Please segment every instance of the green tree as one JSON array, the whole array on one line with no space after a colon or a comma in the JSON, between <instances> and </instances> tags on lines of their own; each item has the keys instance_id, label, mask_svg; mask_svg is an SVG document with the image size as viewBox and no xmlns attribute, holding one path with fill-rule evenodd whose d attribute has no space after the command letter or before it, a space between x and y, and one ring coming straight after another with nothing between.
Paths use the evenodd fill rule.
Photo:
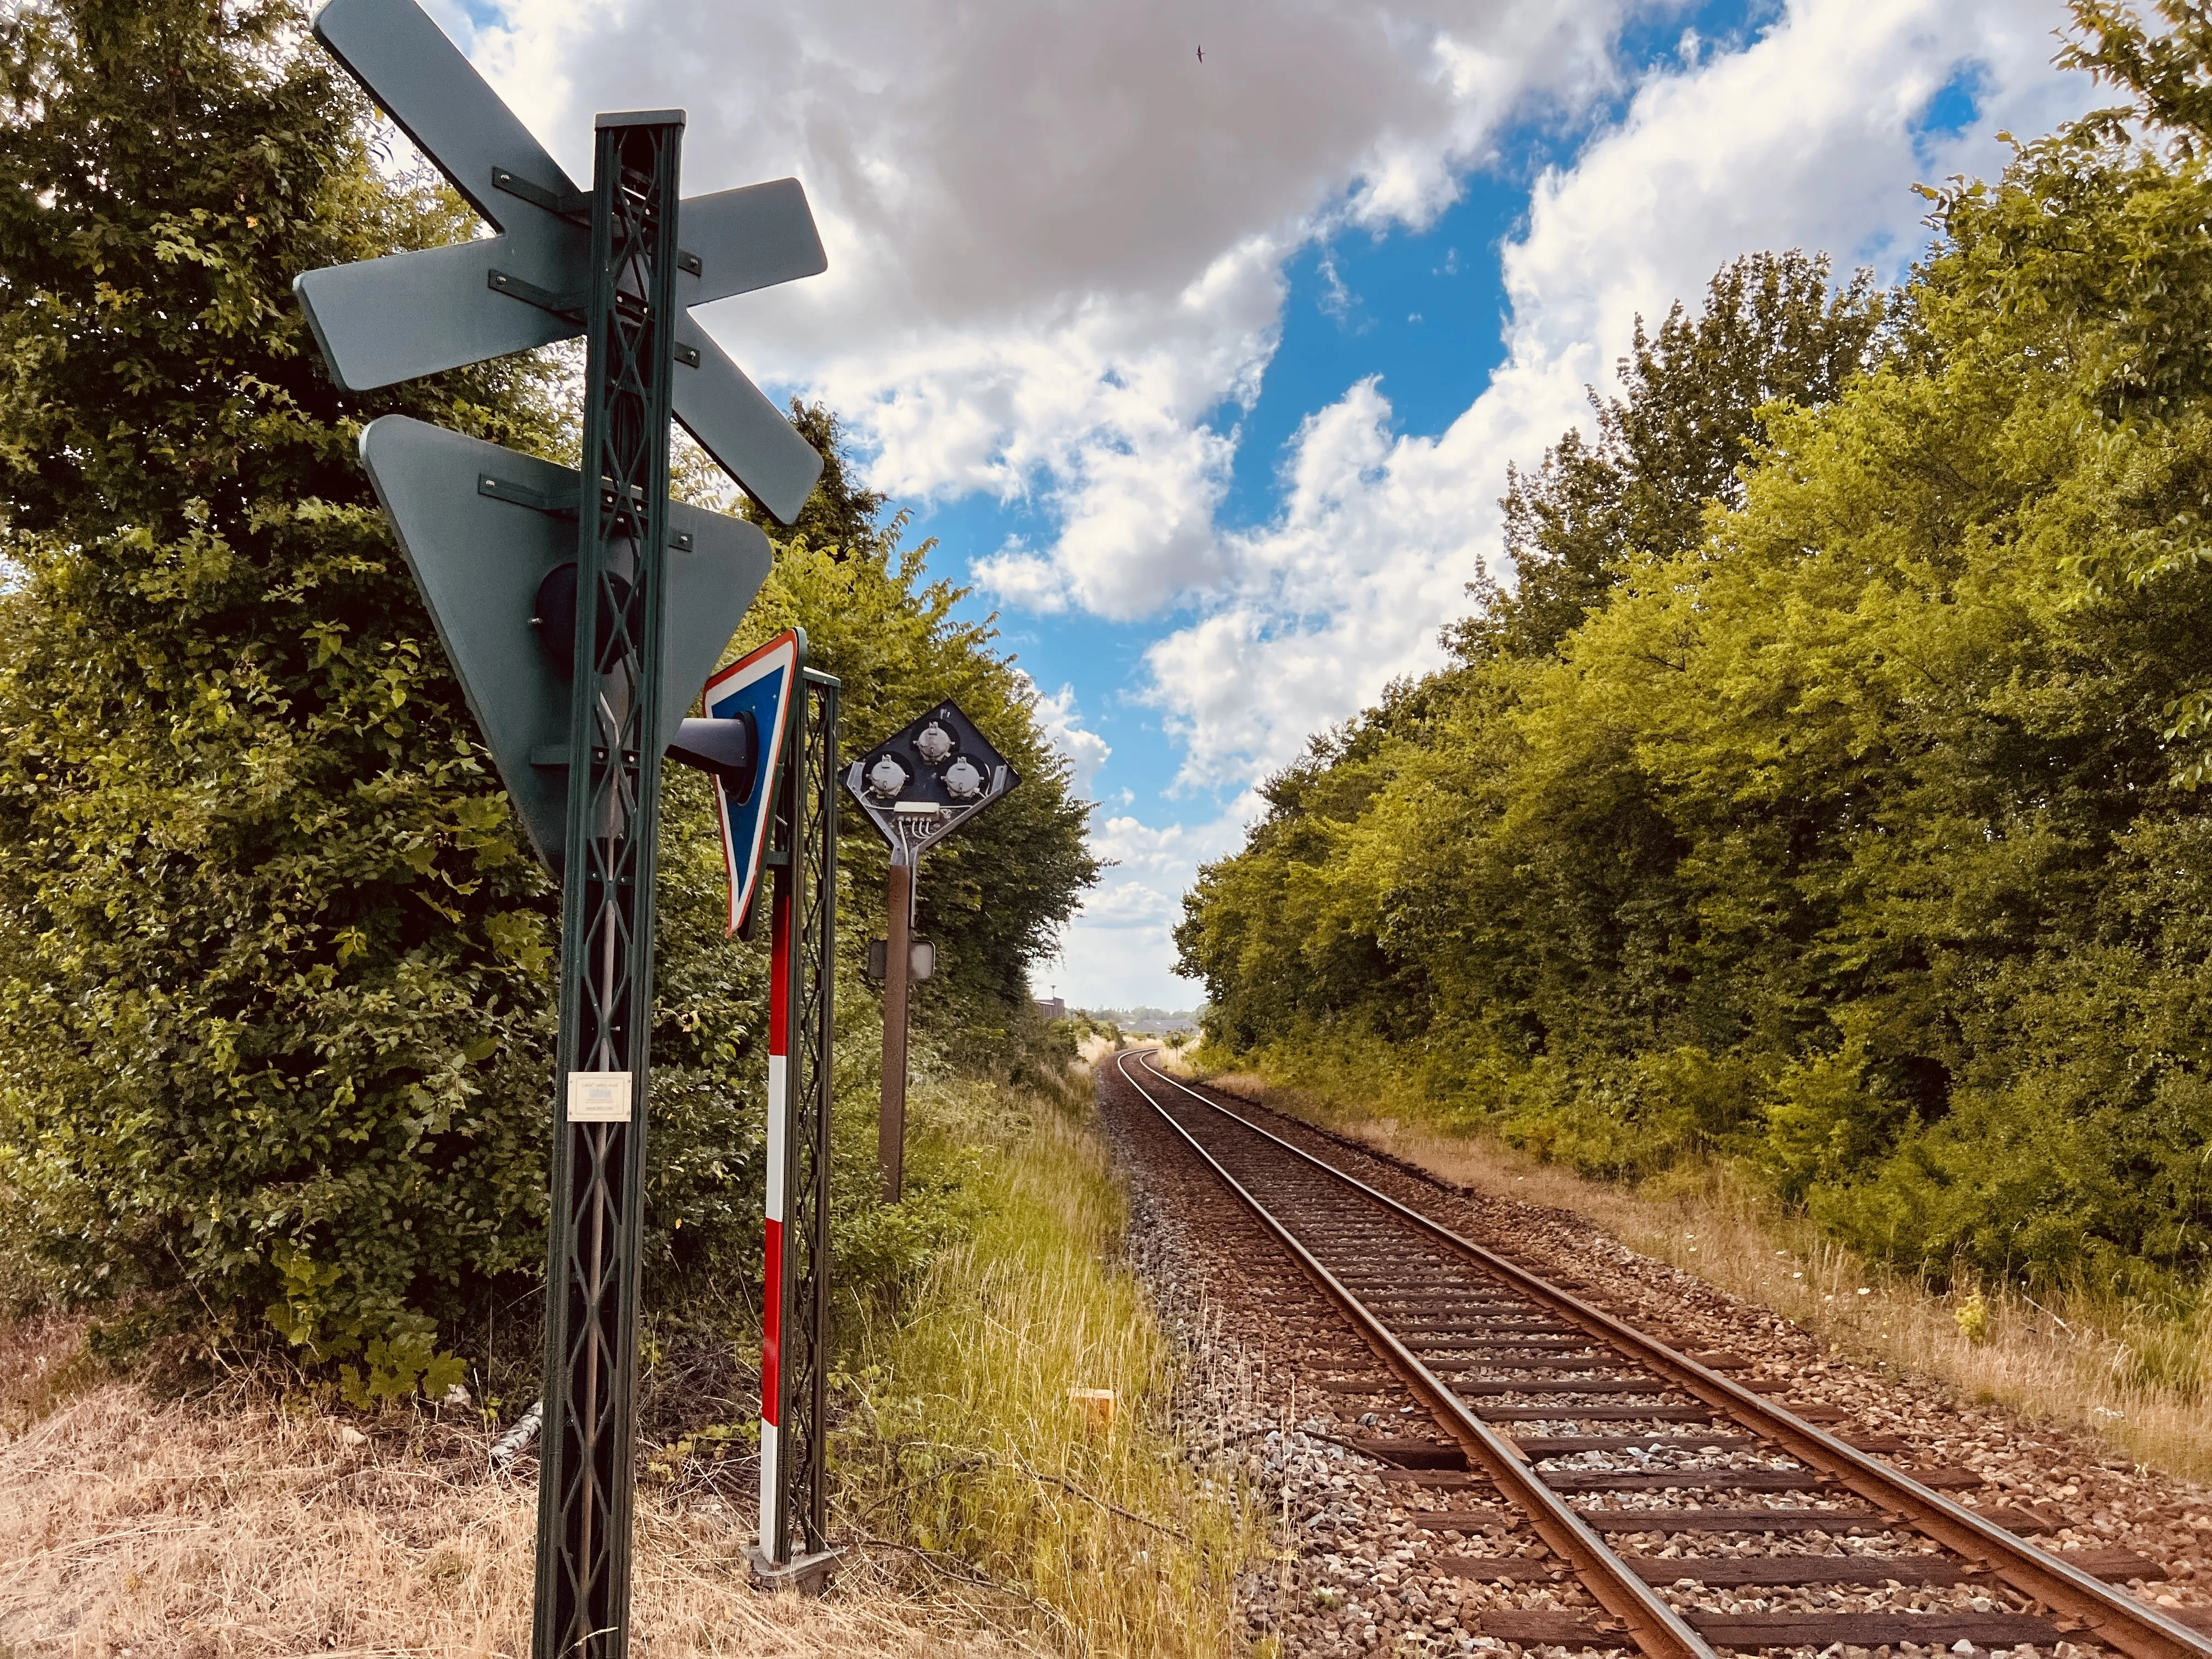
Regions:
<instances>
[{"instance_id":1,"label":"green tree","mask_svg":"<svg viewBox=\"0 0 2212 1659\"><path fill-rule=\"evenodd\" d=\"M60 0L15 9L0 27L0 469L11 579L0 607L9 648L0 669L0 1069L7 1121L0 1169L16 1224L65 1291L191 1285L227 1318L258 1312L325 1352L422 1339L474 1286L533 1267L539 1250L550 908L352 453L359 422L392 408L529 447L552 434L532 364L496 366L371 398L343 398L326 380L289 288L301 270L451 240L466 222L441 191L381 177L366 103L301 38L294 6L157 0Z\"/></svg>"},{"instance_id":2,"label":"green tree","mask_svg":"<svg viewBox=\"0 0 2212 1659\"><path fill-rule=\"evenodd\" d=\"M1432 964L1449 958L1492 962L1516 988L1484 1017L1516 1027L1520 1045L1541 1050L1556 1024L1647 1030L1671 998L1678 912L1652 892L1679 854L1674 833L1643 790L1619 773L1594 773L1573 811L1605 842L1562 866L1583 878L1547 890L1553 926L1504 933L1485 925L1501 902L1516 912L1534 872L1514 866L1498 873L1498 892L1432 904L1425 882L1404 873L1386 926L1368 900L1407 866L1432 857L1446 888L1487 877L1488 866L1461 863L1475 826L1504 809L1493 788L1515 751L1510 728L1498 726L1589 613L1601 609L1637 555L1668 557L1695 545L1707 510L1735 503L1771 410L1794 402L1826 403L1881 354L1885 302L1863 271L1832 290L1826 258L1793 253L1745 256L1717 272L1697 316L1674 305L1655 337L1638 323L1632 355L1621 364L1622 396L1594 403L1597 437L1567 433L1534 477L1509 470L1505 538L1519 576L1512 592L1478 581L1480 613L1446 631L1461 665L1392 689L1382 704L1340 732L1315 738L1310 752L1262 789L1269 808L1249 849L1263 888L1231 904L1226 869L1205 872L1182 944L1184 972L1209 979L1214 1025L1243 1047L1355 1005L1369 1027L1406 1036L1431 1019L1443 983ZM1370 805L1416 777L1428 793L1432 820L1403 848L1358 837L1359 858L1334 856ZM1267 966L1259 978L1217 975L1228 960ZM1446 775L1423 763L1444 744L1455 763ZM1624 999L1621 963L1637 964L1638 992ZM1547 995L1524 994L1540 961Z\"/></svg>"},{"instance_id":3,"label":"green tree","mask_svg":"<svg viewBox=\"0 0 2212 1659\"><path fill-rule=\"evenodd\" d=\"M1301 1066L1407 1085L1582 1168L1631 1176L1705 1152L1738 1158L1863 1249L1940 1273L1963 1258L1988 1271L2175 1290L2203 1273L2212 1214L2212 933L2204 922L2212 834L2189 786L2203 769L2186 713L2212 679L2212 574L2202 519L2212 471L2212 191L2202 135L2212 27L2177 3L2155 35L2123 8L2085 3L2075 52L2134 99L2017 148L2001 179L1930 191L1941 235L1908 283L1884 301L1866 366L1778 401L1683 389L1727 419L1680 418L1662 372L1633 384L1604 431L1656 493L1641 503L1599 446L1564 446L1522 501L1541 581L1470 623L1462 660L1327 738L1276 782L1243 852L1205 871L1177 938L1209 988L1208 1042Z\"/></svg>"},{"instance_id":4,"label":"green tree","mask_svg":"<svg viewBox=\"0 0 2212 1659\"><path fill-rule=\"evenodd\" d=\"M2205 346L2189 331L2204 308L2204 289L2212 277L2206 230L2197 212L2206 145L2212 141L2212 100L2203 85L2212 57L2212 15L2185 0L2159 0L2166 29L2151 30L2132 8L2100 0L2081 0L2074 7L2078 27L2059 59L2127 94L2128 105L2091 115L2038 148L2033 185L1999 196L1999 212L2027 198L2056 211L2084 190L2106 194L2115 171L2132 174L2128 196L2155 255L2105 268L2074 256L2017 212L2008 215L2009 240L2035 275L2016 290L2051 308L2071 331L2098 341L2104 359L2100 404L2115 422L2141 430L2127 414L2166 416L2205 380ZM2183 497L2167 521L2123 546L2071 556L2068 562L2101 596L2120 585L2141 587L2202 571L2212 560L2199 500ZM2212 779L2212 685L2185 687L2163 710L2163 737L2178 744L2176 781L2192 789ZM2130 155L2130 124L2137 124L2162 140L2172 168L2144 164Z\"/></svg>"},{"instance_id":5,"label":"green tree","mask_svg":"<svg viewBox=\"0 0 2212 1659\"><path fill-rule=\"evenodd\" d=\"M857 483L842 421L825 404L793 398L791 406L791 422L823 458L824 472L795 521L787 527L749 504L748 512L780 547L798 543L844 557L888 554L895 550L905 514L896 514L889 525L883 521L889 498L883 493L863 489Z\"/></svg>"},{"instance_id":6,"label":"green tree","mask_svg":"<svg viewBox=\"0 0 2212 1659\"><path fill-rule=\"evenodd\" d=\"M1631 550L1667 556L1697 544L1709 504L1735 507L1742 500L1738 471L1765 437L1764 412L1770 404L1822 405L1883 356L1885 301L1864 269L1833 289L1828 258L1797 252L1746 254L1717 272L1694 320L1678 301L1653 337L1638 319L1632 352L1617 368L1625 394L1601 400L1591 389L1595 436L1570 430L1528 475L1509 464L1504 538L1516 575L1510 592L1484 577L1474 586L1483 609L1453 631L1462 650L1471 654L1550 655L1613 587Z\"/></svg>"},{"instance_id":7,"label":"green tree","mask_svg":"<svg viewBox=\"0 0 2212 1659\"><path fill-rule=\"evenodd\" d=\"M212 1313L218 1341L277 1328L309 1354L369 1362L380 1387L434 1376L435 1336L531 1287L541 1261L557 904L527 851L354 453L360 425L393 409L557 458L568 441L557 362L514 359L364 398L334 390L289 292L298 271L465 236L467 211L433 180L389 175L370 110L280 0L209 11L183 0L45 0L0 21L0 155L18 185L0 203L0 465L10 580L0 592L0 1225L55 1292L80 1299L139 1292L182 1321ZM884 498L859 488L832 416L816 407L794 417L830 453L823 483L790 531L738 647L795 623L846 687L847 733L900 723L938 696L956 695L1028 775L1024 787L933 863L924 910L949 966L924 1012L943 1045L979 1057L1025 996L1024 976L1096 871L1064 764L1038 733L1030 685L884 518ZM703 781L671 768L665 795L647 1221L650 1297L680 1301L708 1272L749 1268L758 1251L766 972L762 945L725 937L721 856ZM847 956L866 938L872 847L847 819ZM855 1047L872 1012L848 959L841 1005Z\"/></svg>"}]
</instances>

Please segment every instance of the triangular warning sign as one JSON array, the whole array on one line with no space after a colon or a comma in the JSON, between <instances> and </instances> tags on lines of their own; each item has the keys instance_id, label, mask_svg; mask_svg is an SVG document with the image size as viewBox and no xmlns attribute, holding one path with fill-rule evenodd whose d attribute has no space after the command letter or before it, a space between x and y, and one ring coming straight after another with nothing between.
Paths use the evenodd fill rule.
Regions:
<instances>
[{"instance_id":1,"label":"triangular warning sign","mask_svg":"<svg viewBox=\"0 0 2212 1659\"><path fill-rule=\"evenodd\" d=\"M759 758L747 797L738 799L729 782L718 774L715 785L728 886L728 930L734 933L744 925L757 883L772 825L778 775L796 681L805 664L805 635L796 629L784 631L715 674L705 684L704 713L711 720L734 720L750 714L758 736Z\"/></svg>"},{"instance_id":2,"label":"triangular warning sign","mask_svg":"<svg viewBox=\"0 0 2212 1659\"><path fill-rule=\"evenodd\" d=\"M544 648L533 612L541 582L557 566L577 557L578 472L402 416L384 416L363 429L362 458L517 814L542 859L557 874L562 867L568 802L570 690L564 667ZM676 739L691 692L719 659L774 563L764 532L746 521L670 501L661 656L660 746Z\"/></svg>"}]
</instances>

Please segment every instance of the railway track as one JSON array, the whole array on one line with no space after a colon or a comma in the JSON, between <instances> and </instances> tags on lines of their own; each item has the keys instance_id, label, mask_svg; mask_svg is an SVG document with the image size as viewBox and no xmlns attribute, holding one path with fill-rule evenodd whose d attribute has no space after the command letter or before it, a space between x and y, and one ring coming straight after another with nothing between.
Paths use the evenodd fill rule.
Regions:
<instances>
[{"instance_id":1,"label":"railway track","mask_svg":"<svg viewBox=\"0 0 2212 1659\"><path fill-rule=\"evenodd\" d=\"M1878 1454L1898 1447L1850 1441L1727 1375L1735 1356L1686 1354L1364 1182L1155 1066L1143 1050L1115 1060L1121 1077L1243 1206L1356 1333L1371 1360L1337 1360L1318 1386L1341 1397L1382 1401L1404 1390L1436 1434L1365 1437L1354 1448L1467 1506L1443 1510L1462 1536L1488 1534L1506 1547L1438 1561L1437 1571L1474 1583L1578 1584L1595 1607L1486 1611L1479 1633L1522 1644L1631 1650L1661 1659L1755 1650L2100 1648L2136 1659L2209 1659L2212 1638L2105 1581L2164 1575L2127 1551L2052 1553L2018 1534L2045 1526L2035 1513L1968 1506L1945 1492L1981 1485L1972 1471L1898 1468ZM1826 1608L1814 1604L1860 1587L1926 1589L1936 1607ZM1791 1611L1717 1611L1706 1603L1723 1588L1732 1607L1747 1597L1792 1603Z\"/></svg>"}]
</instances>

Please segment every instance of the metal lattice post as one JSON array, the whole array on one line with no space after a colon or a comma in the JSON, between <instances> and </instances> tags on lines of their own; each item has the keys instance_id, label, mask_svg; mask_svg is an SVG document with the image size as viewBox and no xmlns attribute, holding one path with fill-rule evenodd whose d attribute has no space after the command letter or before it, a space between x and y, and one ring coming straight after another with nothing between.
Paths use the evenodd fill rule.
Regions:
<instances>
[{"instance_id":1,"label":"metal lattice post","mask_svg":"<svg viewBox=\"0 0 2212 1659\"><path fill-rule=\"evenodd\" d=\"M834 996L836 891L837 768L840 682L830 677L810 672L806 678L803 811L794 846L795 861L807 870L799 906L803 982L796 1029L804 1047L795 1093L803 1108L795 1115L791 1191L794 1235L805 1241L805 1255L793 1275L794 1304L807 1313L799 1340L789 1345L793 1443L790 1470L798 1543L808 1555L826 1550L826 1470L830 1273L830 1141L834 1085Z\"/></svg>"},{"instance_id":2,"label":"metal lattice post","mask_svg":"<svg viewBox=\"0 0 2212 1659\"><path fill-rule=\"evenodd\" d=\"M533 1652L538 1659L621 1659L626 1650L633 1495L633 1403L651 1007L655 854L661 755L657 743L677 263L674 220L683 118L679 112L602 115L597 122L566 849L560 1012Z\"/></svg>"},{"instance_id":3,"label":"metal lattice post","mask_svg":"<svg viewBox=\"0 0 2212 1659\"><path fill-rule=\"evenodd\" d=\"M826 1565L826 1437L830 1275L830 1185L833 1073L839 681L807 670L793 714L788 761L779 794L773 897L769 1191L763 1399L763 1420L760 1565L770 1575Z\"/></svg>"}]
</instances>

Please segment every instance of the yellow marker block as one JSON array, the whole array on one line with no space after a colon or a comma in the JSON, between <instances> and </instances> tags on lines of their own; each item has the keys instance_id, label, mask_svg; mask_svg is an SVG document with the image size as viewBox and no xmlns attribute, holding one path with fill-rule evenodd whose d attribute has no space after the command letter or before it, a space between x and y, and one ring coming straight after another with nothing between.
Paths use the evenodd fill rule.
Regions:
<instances>
[{"instance_id":1,"label":"yellow marker block","mask_svg":"<svg viewBox=\"0 0 2212 1659\"><path fill-rule=\"evenodd\" d=\"M1111 1425L1116 1411L1116 1397L1114 1390L1107 1389L1070 1389L1069 1393L1070 1404L1083 1415L1087 1427L1099 1430Z\"/></svg>"}]
</instances>

